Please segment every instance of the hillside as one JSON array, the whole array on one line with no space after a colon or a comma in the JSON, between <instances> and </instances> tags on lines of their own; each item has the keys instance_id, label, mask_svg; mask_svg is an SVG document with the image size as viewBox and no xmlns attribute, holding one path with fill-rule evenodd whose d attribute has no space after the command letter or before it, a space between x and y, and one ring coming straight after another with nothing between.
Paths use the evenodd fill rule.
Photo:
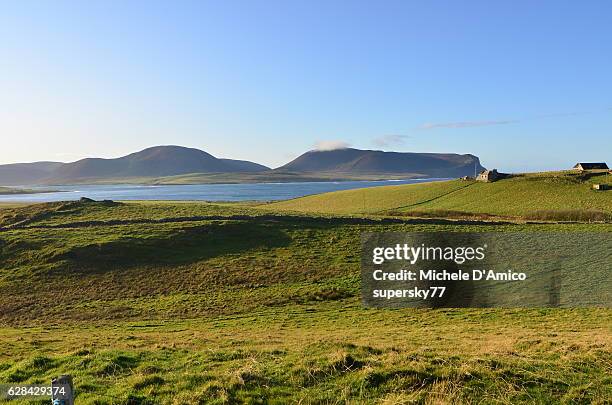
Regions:
<instances>
[{"instance_id":1,"label":"hillside","mask_svg":"<svg viewBox=\"0 0 612 405\"><path fill-rule=\"evenodd\" d=\"M295 216L264 212L238 204L170 203L59 202L0 210L0 303L0 381L11 383L43 383L64 372L74 376L78 404L315 403L485 403L605 403L609 393L609 366L612 352L608 308L485 308L377 310L363 308L360 303L360 236L363 232L542 231L577 232L610 232L610 224L498 225L442 225L437 221L386 221L358 218Z\"/></svg>"},{"instance_id":2,"label":"hillside","mask_svg":"<svg viewBox=\"0 0 612 405\"><path fill-rule=\"evenodd\" d=\"M470 174L482 169L478 158L472 155L424 153L406 153L345 149L330 151L310 151L282 167L272 170L265 166L248 161L219 158L201 150L177 146L156 146L118 158L88 158L69 163L45 162L0 165L0 186L46 184L123 183L186 184L264 182L370 180L381 180L426 177L445 177L452 178Z\"/></svg>"},{"instance_id":3,"label":"hillside","mask_svg":"<svg viewBox=\"0 0 612 405\"><path fill-rule=\"evenodd\" d=\"M181 175L191 173L255 173L269 170L268 167L247 161L228 159L219 159L208 153L197 149L174 146L156 146L121 157L112 159L94 158L88 158L70 163L44 162L6 165L0 165L0 185L53 184L62 184L92 182L108 180L125 181L133 178L135 182L140 182L157 177Z\"/></svg>"},{"instance_id":4,"label":"hillside","mask_svg":"<svg viewBox=\"0 0 612 405\"><path fill-rule=\"evenodd\" d=\"M176 146L158 146L115 159L88 158L63 165L54 171L47 182L61 182L80 181L84 179L134 177L170 176L189 173L236 172L256 172L270 169L264 166L251 162L227 159L219 159L201 150Z\"/></svg>"},{"instance_id":5,"label":"hillside","mask_svg":"<svg viewBox=\"0 0 612 405\"><path fill-rule=\"evenodd\" d=\"M4 187L0 187L0 195L4 195L19 194L31 192L31 190L24 189L20 189Z\"/></svg>"},{"instance_id":6,"label":"hillside","mask_svg":"<svg viewBox=\"0 0 612 405\"><path fill-rule=\"evenodd\" d=\"M21 163L0 165L0 185L9 186L33 184L37 183L50 176L53 171L63 165L63 163L57 162L36 162L32 163Z\"/></svg>"},{"instance_id":7,"label":"hillside","mask_svg":"<svg viewBox=\"0 0 612 405\"><path fill-rule=\"evenodd\" d=\"M152 179L146 179L146 183L157 184L213 184L250 183L265 183L276 182L280 183L297 182L318 182L341 181L381 181L397 179L398 180L405 179L410 176L399 174L372 174L320 172L287 172L276 170L269 170L269 171L246 173L194 173L183 175L161 177Z\"/></svg>"},{"instance_id":8,"label":"hillside","mask_svg":"<svg viewBox=\"0 0 612 405\"><path fill-rule=\"evenodd\" d=\"M362 213L375 214L389 213L398 214L453 211L457 213L473 213L506 216L530 216L542 211L592 210L612 213L612 195L610 191L597 192L590 189L594 182L612 183L612 176L597 172L590 178L574 172L553 172L546 173L520 175L490 183L456 180L441 182L381 187L342 191L304 197L270 204L265 207L274 210L295 211L315 213L354 214Z\"/></svg>"},{"instance_id":9,"label":"hillside","mask_svg":"<svg viewBox=\"0 0 612 405\"><path fill-rule=\"evenodd\" d=\"M280 171L301 172L360 173L383 173L406 174L415 177L460 177L466 175L472 175L477 171L484 169L480 164L478 157L471 155L428 153L411 153L389 152L346 148L327 151L312 150L302 155L276 170Z\"/></svg>"},{"instance_id":10,"label":"hillside","mask_svg":"<svg viewBox=\"0 0 612 405\"><path fill-rule=\"evenodd\" d=\"M42 193L57 192L54 190L34 190L23 188L18 188L0 187L0 195L4 195L25 194L35 194Z\"/></svg>"}]
</instances>

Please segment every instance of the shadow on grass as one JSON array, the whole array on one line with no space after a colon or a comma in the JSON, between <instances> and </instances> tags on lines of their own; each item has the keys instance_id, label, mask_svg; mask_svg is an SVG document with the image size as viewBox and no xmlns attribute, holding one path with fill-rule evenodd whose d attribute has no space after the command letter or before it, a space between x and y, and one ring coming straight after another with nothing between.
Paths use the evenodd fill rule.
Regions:
<instances>
[{"instance_id":1,"label":"shadow on grass","mask_svg":"<svg viewBox=\"0 0 612 405\"><path fill-rule=\"evenodd\" d=\"M103 209L123 205L121 203L108 200L100 201L88 200L90 201L68 201L52 202L29 205L8 210L0 213L0 229L6 229L23 227L44 220L61 217L66 217L83 212L86 209Z\"/></svg>"},{"instance_id":2,"label":"shadow on grass","mask_svg":"<svg viewBox=\"0 0 612 405\"><path fill-rule=\"evenodd\" d=\"M103 271L134 266L153 265L178 265L187 264L220 256L245 252L254 249L269 249L288 246L292 240L283 230L276 227L254 222L245 222L241 223L231 223L209 224L175 230L163 236L147 237L126 237L118 240L76 247L54 258L59 261L65 261L71 270L79 272Z\"/></svg>"}]
</instances>

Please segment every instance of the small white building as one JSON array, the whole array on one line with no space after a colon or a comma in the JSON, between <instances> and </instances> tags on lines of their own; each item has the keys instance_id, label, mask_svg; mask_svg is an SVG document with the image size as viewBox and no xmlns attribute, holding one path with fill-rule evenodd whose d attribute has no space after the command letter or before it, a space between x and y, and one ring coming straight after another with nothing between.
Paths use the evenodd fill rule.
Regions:
<instances>
[{"instance_id":1,"label":"small white building","mask_svg":"<svg viewBox=\"0 0 612 405\"><path fill-rule=\"evenodd\" d=\"M607 170L609 169L606 163L604 162L578 162L573 168L573 169L582 171L589 170Z\"/></svg>"},{"instance_id":2,"label":"small white building","mask_svg":"<svg viewBox=\"0 0 612 405\"><path fill-rule=\"evenodd\" d=\"M503 176L495 169L491 169L493 170L485 170L480 173L476 178L476 181L487 182L492 182L497 180L501 178Z\"/></svg>"}]
</instances>

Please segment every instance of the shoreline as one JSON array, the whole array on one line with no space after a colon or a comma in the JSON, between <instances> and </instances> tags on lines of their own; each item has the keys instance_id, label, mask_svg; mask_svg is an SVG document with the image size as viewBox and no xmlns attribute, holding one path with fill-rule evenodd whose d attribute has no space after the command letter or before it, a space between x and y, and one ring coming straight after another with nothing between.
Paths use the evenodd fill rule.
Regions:
<instances>
[{"instance_id":1,"label":"shoreline","mask_svg":"<svg viewBox=\"0 0 612 405\"><path fill-rule=\"evenodd\" d=\"M54 193L67 192L63 190L46 189L42 190L24 189L14 188L10 188L0 187L0 196L22 195L43 194Z\"/></svg>"},{"instance_id":2,"label":"shoreline","mask_svg":"<svg viewBox=\"0 0 612 405\"><path fill-rule=\"evenodd\" d=\"M82 197L86 197L98 200L104 199L117 200L162 200L224 201L279 201L288 200L314 194L345 190L395 186L407 184L423 184L431 182L449 181L448 179L434 178L422 179L390 180L330 181L308 182L281 182L198 184L175 184L163 185L141 184L115 184L63 185L63 190L55 192L48 190L28 190L34 192L26 193L15 193L0 195L0 201L9 202L46 202L64 200L74 200Z\"/></svg>"}]
</instances>

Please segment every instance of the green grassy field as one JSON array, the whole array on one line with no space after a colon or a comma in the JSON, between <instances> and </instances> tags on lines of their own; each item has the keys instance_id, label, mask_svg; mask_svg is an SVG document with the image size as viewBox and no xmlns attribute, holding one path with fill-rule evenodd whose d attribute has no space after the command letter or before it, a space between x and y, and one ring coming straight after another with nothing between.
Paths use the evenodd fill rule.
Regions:
<instances>
[{"instance_id":1,"label":"green grassy field","mask_svg":"<svg viewBox=\"0 0 612 405\"><path fill-rule=\"evenodd\" d=\"M18 193L21 191L19 190L14 188L4 187L0 187L0 195L13 194Z\"/></svg>"},{"instance_id":2,"label":"green grassy field","mask_svg":"<svg viewBox=\"0 0 612 405\"><path fill-rule=\"evenodd\" d=\"M232 173L193 173L160 177L134 177L88 178L73 180L69 182L73 184L154 184L175 185L198 184L218 184L284 182L365 181L416 178L422 177L422 174L398 173L362 173L338 172L295 172L271 170L262 172ZM64 185L49 180L46 184Z\"/></svg>"},{"instance_id":3,"label":"green grassy field","mask_svg":"<svg viewBox=\"0 0 612 405\"><path fill-rule=\"evenodd\" d=\"M267 172L253 173L200 173L172 176L150 179L146 182L154 184L182 184L247 183L270 182L305 182L328 181L368 181L398 179L404 179L418 176L417 174L411 175L405 173L393 174L388 173L378 174L361 174L337 172L310 172L304 173L280 171L265 171Z\"/></svg>"},{"instance_id":4,"label":"green grassy field","mask_svg":"<svg viewBox=\"0 0 612 405\"><path fill-rule=\"evenodd\" d=\"M365 231L492 231L612 232L612 223L525 224L431 219L389 219L380 215L344 217L333 214L303 214L283 211L279 206L292 203L258 204L215 204L184 202L112 203L54 203L0 209L0 383L43 383L62 372L74 375L78 404L308 403L606 403L612 395L612 312L608 309L429 309L373 310L360 305L360 234ZM372 213L414 203L408 186L366 190L370 193L393 192ZM603 193L583 201L589 208L610 209ZM432 183L433 196L450 187L459 193L464 182Z\"/></svg>"},{"instance_id":5,"label":"green grassy field","mask_svg":"<svg viewBox=\"0 0 612 405\"><path fill-rule=\"evenodd\" d=\"M542 210L565 211L574 209L612 212L612 193L608 191L595 191L591 189L592 184L599 183L612 184L612 176L604 173L595 173L591 176L572 172L559 172L522 175L490 183L456 180L442 182L382 187L342 191L304 197L276 203L269 206L274 210L340 214L380 214L391 213L395 214L439 212L486 214L494 216L527 216L535 214Z\"/></svg>"},{"instance_id":6,"label":"green grassy field","mask_svg":"<svg viewBox=\"0 0 612 405\"><path fill-rule=\"evenodd\" d=\"M4 195L23 194L29 194L45 192L51 192L54 190L45 190L37 191L29 189L20 188L4 187L0 186L0 195Z\"/></svg>"}]
</instances>

